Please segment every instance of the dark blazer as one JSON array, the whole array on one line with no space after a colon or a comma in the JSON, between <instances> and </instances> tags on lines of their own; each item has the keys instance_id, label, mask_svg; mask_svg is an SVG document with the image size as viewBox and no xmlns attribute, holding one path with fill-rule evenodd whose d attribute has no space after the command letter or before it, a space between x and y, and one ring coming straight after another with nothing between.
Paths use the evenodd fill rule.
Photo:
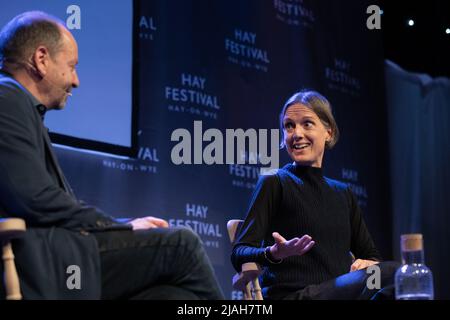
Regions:
<instances>
[{"instance_id":1,"label":"dark blazer","mask_svg":"<svg viewBox=\"0 0 450 320\"><path fill-rule=\"evenodd\" d=\"M131 226L117 222L97 209L77 200L63 174L53 152L47 130L44 126L42 119L46 109L37 99L7 73L0 71L0 217L19 217L25 219L28 229L24 238L12 241L23 296L27 299L74 299L78 298L89 299L100 298L101 290L100 266L97 245L93 232L122 229L130 230ZM67 268L72 265L79 266L81 273L81 289L69 289L65 283L71 275ZM4 295L0 287L0 298Z\"/></svg>"}]
</instances>

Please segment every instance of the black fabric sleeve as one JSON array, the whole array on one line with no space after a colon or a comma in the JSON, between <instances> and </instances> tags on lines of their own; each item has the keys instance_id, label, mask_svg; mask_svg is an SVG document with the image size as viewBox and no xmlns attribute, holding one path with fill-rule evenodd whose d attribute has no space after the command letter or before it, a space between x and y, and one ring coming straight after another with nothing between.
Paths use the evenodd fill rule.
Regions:
<instances>
[{"instance_id":1,"label":"black fabric sleeve","mask_svg":"<svg viewBox=\"0 0 450 320\"><path fill-rule=\"evenodd\" d=\"M130 229L131 226L118 223L111 217L104 214L95 208L83 204L64 191L52 178L47 170L41 143L43 138L40 129L42 125L37 121L41 121L35 110L31 109L28 101L18 93L7 90L0 90L0 210L3 216L24 218L28 226L37 227L57 226L72 229L82 229L91 231L113 229Z\"/></svg>"},{"instance_id":2,"label":"black fabric sleeve","mask_svg":"<svg viewBox=\"0 0 450 320\"><path fill-rule=\"evenodd\" d=\"M260 177L252 196L245 220L237 232L236 238L231 255L231 261L237 272L241 271L241 265L248 262L255 262L265 266L271 264L264 256L264 248L261 247L272 218L278 209L281 198L281 186L279 179L276 175L269 175Z\"/></svg>"},{"instance_id":3,"label":"black fabric sleeve","mask_svg":"<svg viewBox=\"0 0 450 320\"><path fill-rule=\"evenodd\" d=\"M353 192L348 188L347 193L349 199L351 226L351 250L354 255L356 259L360 259L380 261L382 260L381 256L375 245L371 236L367 228L362 215L362 211L357 203L357 199Z\"/></svg>"}]
</instances>

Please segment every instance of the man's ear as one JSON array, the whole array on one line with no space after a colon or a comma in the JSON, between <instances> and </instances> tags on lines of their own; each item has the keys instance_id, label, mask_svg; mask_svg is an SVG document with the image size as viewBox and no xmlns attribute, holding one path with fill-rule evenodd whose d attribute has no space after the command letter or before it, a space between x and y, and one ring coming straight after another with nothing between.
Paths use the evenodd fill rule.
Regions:
<instances>
[{"instance_id":1,"label":"man's ear","mask_svg":"<svg viewBox=\"0 0 450 320\"><path fill-rule=\"evenodd\" d=\"M48 49L44 46L39 46L35 51L32 57L31 61L32 65L35 69L35 71L40 77L44 77L47 74L48 70L49 63L50 57Z\"/></svg>"}]
</instances>

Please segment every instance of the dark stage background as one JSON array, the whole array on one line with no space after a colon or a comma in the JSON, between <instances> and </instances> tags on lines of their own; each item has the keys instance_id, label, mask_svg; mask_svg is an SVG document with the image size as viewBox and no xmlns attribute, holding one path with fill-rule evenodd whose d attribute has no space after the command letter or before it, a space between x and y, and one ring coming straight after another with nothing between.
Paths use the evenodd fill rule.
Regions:
<instances>
[{"instance_id":1,"label":"dark stage background","mask_svg":"<svg viewBox=\"0 0 450 320\"><path fill-rule=\"evenodd\" d=\"M373 1L309 1L305 0L243 1L135 1L135 54L138 113L138 154L136 158L125 158L57 148L61 164L78 197L117 217L153 215L168 219L172 225L189 225L202 237L227 298L238 298L240 294L231 290L231 279L234 272L230 263L230 247L225 224L230 219L244 217L259 172L258 165L174 165L171 161L171 151L176 142L171 142L171 132L180 127L193 132L193 121L202 121L203 129L218 128L224 133L226 128L277 129L280 109L290 95L303 88L312 88L324 94L331 101L341 133L341 139L335 148L324 156L324 169L327 176L349 183L357 195L367 223L377 245L386 259L392 258L392 219L389 195L388 143L384 83L383 56L380 32L366 28L366 9ZM183 99L172 94L177 89L187 89L210 98L205 101ZM289 161L284 151L280 150L280 167Z\"/></svg>"}]
</instances>

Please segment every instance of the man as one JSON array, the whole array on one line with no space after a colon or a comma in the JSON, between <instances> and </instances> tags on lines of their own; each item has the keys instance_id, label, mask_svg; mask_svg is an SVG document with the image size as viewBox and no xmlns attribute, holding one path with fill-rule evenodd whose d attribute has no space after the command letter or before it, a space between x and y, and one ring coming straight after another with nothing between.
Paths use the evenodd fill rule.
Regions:
<instances>
[{"instance_id":1,"label":"man","mask_svg":"<svg viewBox=\"0 0 450 320\"><path fill-rule=\"evenodd\" d=\"M63 109L72 89L80 86L76 68L78 61L77 42L61 21L42 12L26 12L14 18L1 30L0 38L0 216L24 218L28 227L25 237L13 243L22 292L25 298L34 299L48 298L53 299L99 298L110 299L128 298L149 299L221 299L223 296L200 240L191 230L183 228L169 228L166 220L150 217L131 220L127 224L119 222L95 208L86 205L76 199L57 162L43 120L46 111L52 109ZM81 279L76 280L70 279L71 270L80 270Z\"/></svg>"}]
</instances>

